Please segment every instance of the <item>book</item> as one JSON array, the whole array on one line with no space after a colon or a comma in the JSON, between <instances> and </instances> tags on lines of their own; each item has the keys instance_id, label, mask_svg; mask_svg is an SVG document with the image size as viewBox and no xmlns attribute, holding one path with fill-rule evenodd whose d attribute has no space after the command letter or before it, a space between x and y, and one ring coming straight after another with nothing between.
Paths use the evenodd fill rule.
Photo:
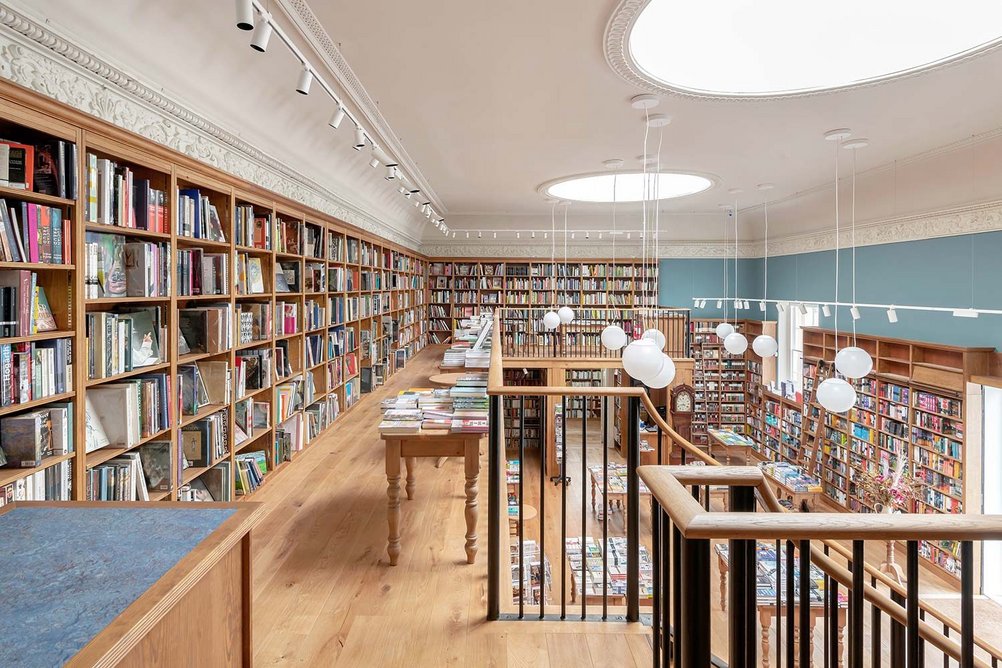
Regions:
<instances>
[{"instance_id":1,"label":"book","mask_svg":"<svg viewBox=\"0 0 1002 668\"><path fill-rule=\"evenodd\" d=\"M37 332L54 331L58 329L44 290L42 286L37 285L35 289L35 297L34 301L35 307L35 325L33 329Z\"/></svg>"},{"instance_id":2,"label":"book","mask_svg":"<svg viewBox=\"0 0 1002 668\"><path fill-rule=\"evenodd\" d=\"M43 458L52 454L52 423L49 413L45 411L37 411L29 413L7 417L0 419L0 449L4 451L7 467L22 468L33 468L41 465Z\"/></svg>"},{"instance_id":3,"label":"book","mask_svg":"<svg viewBox=\"0 0 1002 668\"><path fill-rule=\"evenodd\" d=\"M24 144L0 139L0 186L25 190L33 190L34 166L34 157L35 151L34 147Z\"/></svg>"},{"instance_id":4,"label":"book","mask_svg":"<svg viewBox=\"0 0 1002 668\"><path fill-rule=\"evenodd\" d=\"M247 260L247 285L249 294L263 294L265 291L261 258L255 257L249 257Z\"/></svg>"},{"instance_id":5,"label":"book","mask_svg":"<svg viewBox=\"0 0 1002 668\"><path fill-rule=\"evenodd\" d=\"M139 453L148 491L168 491L170 487L171 455L171 443L167 441L152 441L139 447Z\"/></svg>"},{"instance_id":6,"label":"book","mask_svg":"<svg viewBox=\"0 0 1002 668\"><path fill-rule=\"evenodd\" d=\"M127 296L126 270L125 259L125 238L120 235L91 232L86 232L87 260L88 267L84 271L93 275L97 289L94 297L107 298L122 297Z\"/></svg>"}]
</instances>

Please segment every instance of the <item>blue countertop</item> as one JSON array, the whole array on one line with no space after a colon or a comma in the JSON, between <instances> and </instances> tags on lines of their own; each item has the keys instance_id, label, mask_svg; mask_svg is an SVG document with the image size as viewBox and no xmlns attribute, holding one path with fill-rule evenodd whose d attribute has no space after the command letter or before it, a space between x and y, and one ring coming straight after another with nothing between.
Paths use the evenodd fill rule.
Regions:
<instances>
[{"instance_id":1,"label":"blue countertop","mask_svg":"<svg viewBox=\"0 0 1002 668\"><path fill-rule=\"evenodd\" d=\"M170 508L18 507L0 516L0 573L4 575L0 593L0 629L0 666L39 667L59 666L65 663L198 544L237 511L227 508Z\"/></svg>"}]
</instances>

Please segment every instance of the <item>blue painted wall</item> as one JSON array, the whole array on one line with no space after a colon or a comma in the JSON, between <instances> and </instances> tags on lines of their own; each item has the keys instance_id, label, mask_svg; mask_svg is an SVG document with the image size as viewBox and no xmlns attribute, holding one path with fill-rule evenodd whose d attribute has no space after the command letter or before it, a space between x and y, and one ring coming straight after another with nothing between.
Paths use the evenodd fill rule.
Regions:
<instances>
[{"instance_id":1,"label":"blue painted wall","mask_svg":"<svg viewBox=\"0 0 1002 668\"><path fill-rule=\"evenodd\" d=\"M931 306L970 306L973 298L974 307L1002 309L1002 232L989 233L862 247L856 250L856 301ZM957 318L948 313L898 311L899 322L891 325L882 310L862 309L862 319L856 322L857 331L901 338L968 346L989 346L1002 349L1002 316L982 316L976 319ZM768 263L769 299L834 301L835 252L827 251L770 258ZM691 306L693 296L722 294L722 270L720 260L662 260L659 296L661 305ZM750 299L761 297L764 260L739 261L739 294ZM842 250L840 254L839 301L851 301L852 252ZM852 321L847 308L838 314L839 330L851 328ZM714 308L693 311L696 317L719 317L720 313ZM739 312L746 317L760 317L756 303L752 310ZM834 316L821 318L821 327L834 327ZM775 319L775 309L770 305L768 318Z\"/></svg>"}]
</instances>

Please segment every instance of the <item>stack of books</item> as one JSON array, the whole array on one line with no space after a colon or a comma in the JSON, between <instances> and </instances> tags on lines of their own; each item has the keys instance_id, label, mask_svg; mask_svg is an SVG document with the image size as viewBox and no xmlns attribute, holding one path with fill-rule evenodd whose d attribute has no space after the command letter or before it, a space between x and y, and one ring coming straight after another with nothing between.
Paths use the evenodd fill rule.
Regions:
<instances>
[{"instance_id":1,"label":"stack of books","mask_svg":"<svg viewBox=\"0 0 1002 668\"><path fill-rule=\"evenodd\" d=\"M416 434L421 430L423 418L422 411L416 408L393 408L385 412L382 421L379 426L380 432L384 434Z\"/></svg>"},{"instance_id":2,"label":"stack of books","mask_svg":"<svg viewBox=\"0 0 1002 668\"><path fill-rule=\"evenodd\" d=\"M487 376L483 373L469 373L459 378L456 384L450 391L454 409L451 427L451 431L457 433L486 433L488 429L488 413Z\"/></svg>"},{"instance_id":3,"label":"stack of books","mask_svg":"<svg viewBox=\"0 0 1002 668\"><path fill-rule=\"evenodd\" d=\"M443 356L442 367L465 367L466 363L466 355L469 348L466 346L458 347L454 346L446 350Z\"/></svg>"}]
</instances>

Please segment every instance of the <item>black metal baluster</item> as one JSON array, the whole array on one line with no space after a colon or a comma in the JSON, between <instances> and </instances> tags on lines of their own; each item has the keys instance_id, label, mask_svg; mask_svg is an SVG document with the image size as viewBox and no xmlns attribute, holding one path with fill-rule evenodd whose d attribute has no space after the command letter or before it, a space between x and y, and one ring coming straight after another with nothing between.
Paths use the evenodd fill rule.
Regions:
<instances>
[{"instance_id":1,"label":"black metal baluster","mask_svg":"<svg viewBox=\"0 0 1002 668\"><path fill-rule=\"evenodd\" d=\"M918 654L919 660L919 668L925 668L926 650L925 645L925 641L920 635L919 642L919 650ZM920 623L925 621L925 610L920 607L919 612Z\"/></svg>"},{"instance_id":2,"label":"black metal baluster","mask_svg":"<svg viewBox=\"0 0 1002 668\"><path fill-rule=\"evenodd\" d=\"M810 620L811 615L810 568L810 543L807 539L799 542L799 622L800 626L799 633L800 642L799 651L799 667L804 668L811 666L813 650L812 635Z\"/></svg>"},{"instance_id":3,"label":"black metal baluster","mask_svg":"<svg viewBox=\"0 0 1002 668\"><path fill-rule=\"evenodd\" d=\"M919 668L919 579L918 542L914 540L908 540L906 546L906 585L907 589L906 606L907 615L906 636L906 660L908 668Z\"/></svg>"},{"instance_id":4,"label":"black metal baluster","mask_svg":"<svg viewBox=\"0 0 1002 668\"><path fill-rule=\"evenodd\" d=\"M729 666L736 668L753 668L756 664L756 640L755 636L757 584L756 569L756 542L752 540L730 540L728 546L730 579L728 595L730 612L729 621ZM728 498L730 512L753 512L755 508L754 488L749 487L730 486Z\"/></svg>"},{"instance_id":5,"label":"black metal baluster","mask_svg":"<svg viewBox=\"0 0 1002 668\"><path fill-rule=\"evenodd\" d=\"M864 598L863 594L864 580L864 541L855 539L852 544L852 560L851 564L852 582L850 593L850 602L849 619L850 623L849 636L849 668L863 668L863 606Z\"/></svg>"},{"instance_id":6,"label":"black metal baluster","mask_svg":"<svg viewBox=\"0 0 1002 668\"><path fill-rule=\"evenodd\" d=\"M639 461L639 408L640 398L632 395L628 400L628 421L627 492L626 526L627 534L627 622L639 622L639 580L640 574L639 551L639 478L637 472Z\"/></svg>"},{"instance_id":7,"label":"black metal baluster","mask_svg":"<svg viewBox=\"0 0 1002 668\"><path fill-rule=\"evenodd\" d=\"M602 620L606 620L608 616L608 552L606 548L608 541L608 453L608 420L607 416L608 412L609 398L603 397L603 453L602 495L601 499L602 507L602 541L603 549L601 550L603 563L602 584Z\"/></svg>"},{"instance_id":8,"label":"black metal baluster","mask_svg":"<svg viewBox=\"0 0 1002 668\"><path fill-rule=\"evenodd\" d=\"M906 657L906 631L905 626L899 623L892 617L890 620L890 664L892 668L904 668ZM890 596L891 600L902 607L906 607L906 598L895 589L891 589Z\"/></svg>"},{"instance_id":9,"label":"black metal baluster","mask_svg":"<svg viewBox=\"0 0 1002 668\"><path fill-rule=\"evenodd\" d=\"M794 668L796 659L795 652L795 610L796 606L795 591L795 571L794 552L795 546L792 541L787 541L785 548L786 552L786 620L787 624L786 643L786 661L788 668Z\"/></svg>"},{"instance_id":10,"label":"black metal baluster","mask_svg":"<svg viewBox=\"0 0 1002 668\"><path fill-rule=\"evenodd\" d=\"M501 547L498 534L500 529L500 507L499 509L501 467L499 459L504 458L503 439L503 424L501 420L501 407L502 397L496 395L489 398L489 439L488 490L489 494L488 513L488 609L487 616L489 620L498 620L500 612L500 551Z\"/></svg>"},{"instance_id":11,"label":"black metal baluster","mask_svg":"<svg viewBox=\"0 0 1002 668\"><path fill-rule=\"evenodd\" d=\"M822 643L823 653L823 664L824 668L832 668L833 658L830 651L829 636L829 625L828 621L832 614L831 591L831 578L826 571L823 580L824 591L823 594L823 604L824 616L822 624L823 630L823 639ZM829 556L830 550L828 545L824 543L823 550L824 555Z\"/></svg>"},{"instance_id":12,"label":"black metal baluster","mask_svg":"<svg viewBox=\"0 0 1002 668\"><path fill-rule=\"evenodd\" d=\"M518 492L518 545L519 561L518 574L520 587L519 608L518 619L524 619L524 605L526 594L526 590L524 574L524 480L526 469L524 458L525 450L525 398L523 394L519 399L519 469Z\"/></svg>"},{"instance_id":13,"label":"black metal baluster","mask_svg":"<svg viewBox=\"0 0 1002 668\"><path fill-rule=\"evenodd\" d=\"M961 668L973 668L974 664L974 561L973 541L968 540L960 542L961 578Z\"/></svg>"},{"instance_id":14,"label":"black metal baluster","mask_svg":"<svg viewBox=\"0 0 1002 668\"><path fill-rule=\"evenodd\" d=\"M586 562L584 549L587 532L587 495L585 491L585 486L588 479L587 462L587 431L588 395L582 395L582 417L581 424L582 428L581 447L581 514L582 520L581 537L582 553L581 576L582 589L586 581ZM586 596L582 595L581 604L581 620L586 619Z\"/></svg>"},{"instance_id":15,"label":"black metal baluster","mask_svg":"<svg viewBox=\"0 0 1002 668\"><path fill-rule=\"evenodd\" d=\"M949 668L950 656L945 652L943 652L943 664L944 668ZM943 633L946 638L950 639L950 626L944 622L943 627Z\"/></svg>"},{"instance_id":16,"label":"black metal baluster","mask_svg":"<svg viewBox=\"0 0 1002 668\"><path fill-rule=\"evenodd\" d=\"M710 665L711 658L710 647L711 620L710 615L710 594L709 541L705 539L682 539L682 569L686 575L683 584L683 594L685 601L682 610L683 631L680 638L683 647L681 668L705 668Z\"/></svg>"},{"instance_id":17,"label":"black metal baluster","mask_svg":"<svg viewBox=\"0 0 1002 668\"><path fill-rule=\"evenodd\" d=\"M681 638L686 634L685 620L682 615L682 589L683 585L682 570L682 536L677 526L673 522L671 532L672 536L671 565L673 583L671 591L672 601L672 646L674 665L681 666L684 656L684 650Z\"/></svg>"},{"instance_id":18,"label":"black metal baluster","mask_svg":"<svg viewBox=\"0 0 1002 668\"><path fill-rule=\"evenodd\" d=\"M672 627L671 608L671 565L675 558L671 553L671 521L669 515L659 507L659 512L661 516L661 543L660 552L662 560L661 567L661 580L663 592L661 603L662 652L661 665L667 667L671 663L673 649L676 645Z\"/></svg>"},{"instance_id":19,"label":"black metal baluster","mask_svg":"<svg viewBox=\"0 0 1002 668\"><path fill-rule=\"evenodd\" d=\"M567 454L566 442L569 423L567 409L566 395L561 395L561 463L559 470L561 489L561 593L561 605L560 620L566 619L566 581L567 577L566 570L567 566L566 549L567 525L567 481L566 476ZM584 596L585 583L582 582L577 595ZM586 555L585 546L581 545L581 558L584 559Z\"/></svg>"},{"instance_id":20,"label":"black metal baluster","mask_svg":"<svg viewBox=\"0 0 1002 668\"><path fill-rule=\"evenodd\" d=\"M541 417L540 421L541 435L539 447L540 466L539 475L539 544L540 566L540 608L539 617L542 621L545 617L546 593L546 579L545 521L546 515L545 511L546 487L545 462L546 458L546 445L548 430L548 423L550 419L547 408L548 402L548 397L540 395L539 402Z\"/></svg>"}]
</instances>

